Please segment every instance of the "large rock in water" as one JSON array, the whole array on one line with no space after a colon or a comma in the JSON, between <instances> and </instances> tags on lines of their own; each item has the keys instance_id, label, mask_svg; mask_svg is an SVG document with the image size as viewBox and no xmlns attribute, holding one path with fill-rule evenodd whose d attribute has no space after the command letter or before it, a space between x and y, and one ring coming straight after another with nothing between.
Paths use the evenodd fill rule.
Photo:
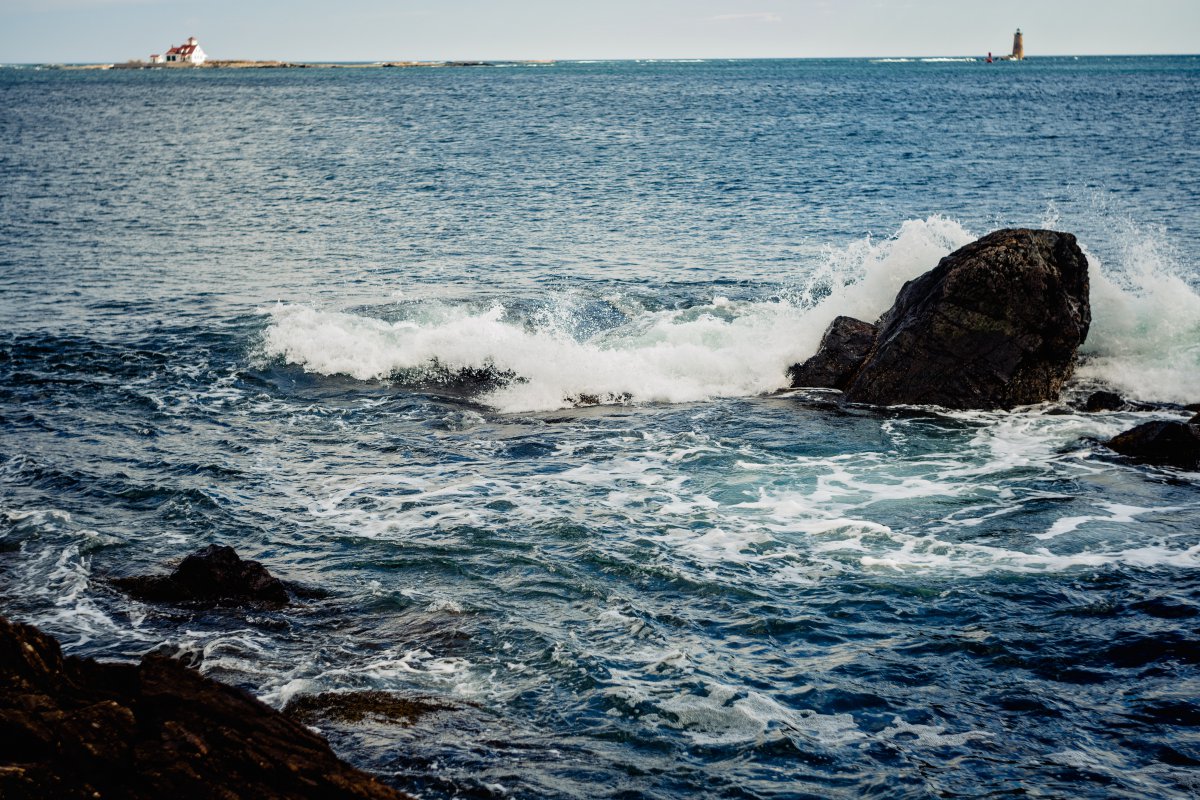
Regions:
<instances>
[{"instance_id":1,"label":"large rock in water","mask_svg":"<svg viewBox=\"0 0 1200 800\"><path fill-rule=\"evenodd\" d=\"M1200 413L1188 423L1170 421L1150 421L1118 435L1106 443L1109 448L1138 462L1175 467L1188 470L1200 469Z\"/></svg>"},{"instance_id":2,"label":"large rock in water","mask_svg":"<svg viewBox=\"0 0 1200 800\"><path fill-rule=\"evenodd\" d=\"M247 605L282 606L289 602L288 593L282 582L270 574L260 562L242 559L231 546L211 545L186 557L170 575L158 576L139 576L113 579L112 583L133 597L149 602L181 603L197 605Z\"/></svg>"},{"instance_id":3,"label":"large rock in water","mask_svg":"<svg viewBox=\"0 0 1200 800\"><path fill-rule=\"evenodd\" d=\"M933 270L905 284L891 309L879 319L877 340L845 385L845 397L852 402L875 404L930 404L961 409L1008 408L1056 399L1073 370L1076 354L1090 327L1088 264L1073 235L1046 230L1008 229L991 233L943 258Z\"/></svg>"},{"instance_id":4,"label":"large rock in water","mask_svg":"<svg viewBox=\"0 0 1200 800\"><path fill-rule=\"evenodd\" d=\"M82 799L241 798L264 800L280 798L338 798L364 800L399 800L404 796L338 760L322 737L235 688L219 684L169 658L147 655L139 665L98 663L90 659L64 658L56 641L32 627L0 619L0 797L10 800L41 798Z\"/></svg>"}]
</instances>

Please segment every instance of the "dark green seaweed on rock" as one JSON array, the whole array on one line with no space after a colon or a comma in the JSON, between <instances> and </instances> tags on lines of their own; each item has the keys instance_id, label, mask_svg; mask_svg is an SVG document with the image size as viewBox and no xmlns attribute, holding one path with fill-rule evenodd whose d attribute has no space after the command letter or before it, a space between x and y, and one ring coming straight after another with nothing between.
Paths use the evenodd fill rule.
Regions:
<instances>
[{"instance_id":1,"label":"dark green seaweed on rock","mask_svg":"<svg viewBox=\"0 0 1200 800\"><path fill-rule=\"evenodd\" d=\"M347 692L328 692L298 695L289 701L282 712L305 724L315 725L328 721L351 723L373 720L408 726L427 714L451 709L448 705L427 699L403 697L389 692L368 690Z\"/></svg>"}]
</instances>

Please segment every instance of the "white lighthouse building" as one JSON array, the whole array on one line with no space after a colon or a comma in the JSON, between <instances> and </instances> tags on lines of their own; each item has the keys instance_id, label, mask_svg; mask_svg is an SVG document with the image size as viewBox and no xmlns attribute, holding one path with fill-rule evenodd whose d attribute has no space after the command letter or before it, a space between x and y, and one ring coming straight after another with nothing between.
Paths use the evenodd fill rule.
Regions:
<instances>
[{"instance_id":1,"label":"white lighthouse building","mask_svg":"<svg viewBox=\"0 0 1200 800\"><path fill-rule=\"evenodd\" d=\"M189 37L184 45L174 46L167 50L162 59L162 63L171 64L179 64L202 65L208 57L199 45L195 37Z\"/></svg>"}]
</instances>

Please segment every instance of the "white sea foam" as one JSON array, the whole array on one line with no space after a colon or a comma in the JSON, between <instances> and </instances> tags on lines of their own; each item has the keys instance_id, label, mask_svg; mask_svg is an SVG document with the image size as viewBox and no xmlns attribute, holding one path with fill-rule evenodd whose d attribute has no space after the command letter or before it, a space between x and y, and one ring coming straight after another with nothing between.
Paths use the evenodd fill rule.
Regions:
<instances>
[{"instance_id":1,"label":"white sea foam","mask_svg":"<svg viewBox=\"0 0 1200 800\"><path fill-rule=\"evenodd\" d=\"M685 309L649 310L615 297L613 302L627 312L624 324L588 336L580 333L578 296L566 292L554 306L529 319L514 319L500 303L485 309L429 303L416 317L395 322L301 305L281 305L269 310L272 320L264 336L263 353L325 375L343 374L363 380L378 379L436 364L445 369L488 368L517 375L521 379L480 398L503 411L546 410L568 406L582 399L675 403L767 393L785 385L787 367L815 352L824 328L840 313L873 320L889 306L903 283L929 269L939 258L972 238L959 224L941 217L905 223L896 237L884 241L864 240L842 250L830 250L824 265L801 286L790 288L781 299L739 302L715 295L709 303Z\"/></svg>"},{"instance_id":2,"label":"white sea foam","mask_svg":"<svg viewBox=\"0 0 1200 800\"><path fill-rule=\"evenodd\" d=\"M891 726L878 734L879 739L888 739L894 746L902 742L908 742L925 747L960 747L974 740L992 738L993 734L986 731L970 731L948 734L942 726L911 724L895 716Z\"/></svg>"},{"instance_id":3,"label":"white sea foam","mask_svg":"<svg viewBox=\"0 0 1200 800\"><path fill-rule=\"evenodd\" d=\"M860 742L868 737L849 714L821 714L809 709L796 710L788 708L772 698L756 691L745 691L736 686L712 682L707 685L706 694L680 693L659 702L658 707L666 716L671 726L684 729L696 744L708 746L736 744L790 735L825 746L843 746Z\"/></svg>"},{"instance_id":4,"label":"white sea foam","mask_svg":"<svg viewBox=\"0 0 1200 800\"><path fill-rule=\"evenodd\" d=\"M504 411L553 409L572 404L573 398L592 397L603 400L629 396L645 402L686 402L714 397L751 395L771 391L784 383L785 367L799 356L795 339L804 319L786 302L728 304L719 302L683 311L645 311L621 328L581 341L549 324L534 326L505 319L505 309L498 305L481 312L465 309L430 324L407 322L390 323L343 313L320 311L299 305L276 308L266 339L266 352L323 374L346 374L360 379L385 378L399 371L420 369L435 362L449 369L488 368L514 373L522 379L481 399Z\"/></svg>"},{"instance_id":5,"label":"white sea foam","mask_svg":"<svg viewBox=\"0 0 1200 800\"><path fill-rule=\"evenodd\" d=\"M117 543L117 538L78 525L68 512L52 509L10 510L0 508L0 518L18 538L34 540L58 540L59 545L21 549L21 568L12 571L12 585L7 588L15 596L43 597L49 602L44 611L29 620L61 636L67 649L80 647L95 639L103 639L114 630L120 630L126 639L145 639L144 633L139 630L140 618L136 611L130 614L127 621L112 618L97 600L92 583L92 553L95 549Z\"/></svg>"},{"instance_id":6,"label":"white sea foam","mask_svg":"<svg viewBox=\"0 0 1200 800\"><path fill-rule=\"evenodd\" d=\"M1164 244L1162 234L1130 228L1123 234L1127 244L1115 265L1102 264L1094 255L1089 254L1093 324L1082 351L1086 359L1077 372L1080 378L1102 382L1132 399L1187 403L1200 401L1200 295L1182 277L1184 268Z\"/></svg>"},{"instance_id":7,"label":"white sea foam","mask_svg":"<svg viewBox=\"0 0 1200 800\"><path fill-rule=\"evenodd\" d=\"M1100 503L1099 507L1108 512L1109 516L1077 516L1060 518L1044 533L1034 534L1034 538L1043 540L1050 539L1075 531L1087 524L1095 522L1116 522L1127 523L1136 522L1139 515L1176 511L1180 511L1181 507L1144 508L1112 503Z\"/></svg>"},{"instance_id":8,"label":"white sea foam","mask_svg":"<svg viewBox=\"0 0 1200 800\"><path fill-rule=\"evenodd\" d=\"M578 292L563 292L535 314L518 314L499 303L486 307L425 302L400 322L300 305L280 305L268 310L271 320L263 340L263 353L325 375L341 374L368 381L421 370L491 369L518 379L479 398L503 412L549 410L583 402L684 402L767 393L786 385L786 368L814 353L826 326L839 314L873 321L888 308L904 283L930 269L944 255L976 238L958 222L939 216L905 222L895 236L881 241L869 238L827 251L823 260L800 282L786 287L778 297L756 301L714 298L686 309L649 309L622 295L605 299L625 316L623 323L597 331ZM1091 254L1093 324L1079 373L1081 380L1104 383L1136 399L1180 402L1200 399L1200 295L1188 285L1159 235L1130 229L1117 264L1107 265Z\"/></svg>"}]
</instances>

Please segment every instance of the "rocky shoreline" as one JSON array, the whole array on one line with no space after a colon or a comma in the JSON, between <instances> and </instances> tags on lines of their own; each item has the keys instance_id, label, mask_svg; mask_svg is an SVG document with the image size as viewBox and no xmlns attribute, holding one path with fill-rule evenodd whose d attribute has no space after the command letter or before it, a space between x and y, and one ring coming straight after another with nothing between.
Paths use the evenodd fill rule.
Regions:
<instances>
[{"instance_id":1,"label":"rocky shoreline","mask_svg":"<svg viewBox=\"0 0 1200 800\"><path fill-rule=\"evenodd\" d=\"M147 654L139 664L102 663L88 658L64 657L57 641L35 628L0 617L0 754L0 796L14 800L55 797L67 800L113 797L152 800L163 798L345 798L349 800L398 800L409 797L337 759L325 740L308 728L237 689L208 679L180 662L161 655Z\"/></svg>"}]
</instances>

